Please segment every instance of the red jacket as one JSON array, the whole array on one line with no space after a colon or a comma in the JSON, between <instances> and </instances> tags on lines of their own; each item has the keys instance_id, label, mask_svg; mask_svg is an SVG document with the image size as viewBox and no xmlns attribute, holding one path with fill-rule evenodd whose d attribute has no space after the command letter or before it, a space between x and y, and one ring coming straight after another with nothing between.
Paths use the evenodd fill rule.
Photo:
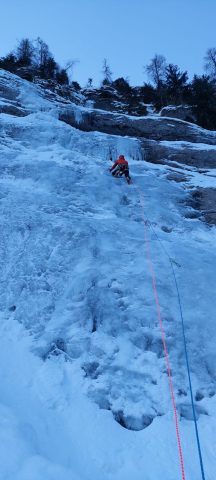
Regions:
<instances>
[{"instance_id":1,"label":"red jacket","mask_svg":"<svg viewBox=\"0 0 216 480\"><path fill-rule=\"evenodd\" d=\"M120 156L115 162L111 168L111 172L116 166L121 166L119 167L123 166L128 167L128 163L125 159L123 155L120 155Z\"/></svg>"}]
</instances>

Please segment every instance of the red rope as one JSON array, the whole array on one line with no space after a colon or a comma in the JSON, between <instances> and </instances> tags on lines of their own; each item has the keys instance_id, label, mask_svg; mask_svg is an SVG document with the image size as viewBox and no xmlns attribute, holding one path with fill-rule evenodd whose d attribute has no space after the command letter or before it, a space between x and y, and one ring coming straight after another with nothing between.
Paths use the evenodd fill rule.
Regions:
<instances>
[{"instance_id":1,"label":"red rope","mask_svg":"<svg viewBox=\"0 0 216 480\"><path fill-rule=\"evenodd\" d=\"M171 396L174 415L175 422L175 426L177 441L179 456L181 470L181 474L182 480L185 480L184 464L182 450L180 435L178 418L176 404L173 385L172 377L168 353L164 328L161 313L160 305L157 291L155 274L152 259L151 260L150 244L147 233L147 228L144 213L144 204L142 192L140 191L139 187L135 186L137 187L139 193L142 210L142 217L144 225L144 235L146 247L147 254L147 258L152 279L152 282L155 300L157 308L157 315L160 327L160 328L165 356L168 375L169 381L170 392Z\"/></svg>"}]
</instances>

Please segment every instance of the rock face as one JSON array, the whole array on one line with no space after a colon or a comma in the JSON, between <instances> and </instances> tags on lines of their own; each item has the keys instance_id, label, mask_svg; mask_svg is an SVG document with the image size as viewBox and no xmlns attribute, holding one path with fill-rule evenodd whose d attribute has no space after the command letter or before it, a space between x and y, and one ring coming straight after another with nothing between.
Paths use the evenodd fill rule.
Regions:
<instances>
[{"instance_id":1,"label":"rock face","mask_svg":"<svg viewBox=\"0 0 216 480\"><path fill-rule=\"evenodd\" d=\"M163 141L159 142L147 140L143 139L141 142L143 155L143 158L147 161L154 163L173 163L184 164L199 168L216 168L216 147L208 145L204 143L199 144L195 143L183 142L173 142Z\"/></svg>"},{"instance_id":2,"label":"rock face","mask_svg":"<svg viewBox=\"0 0 216 480\"><path fill-rule=\"evenodd\" d=\"M200 217L200 219L202 219L211 225L216 225L216 189L214 188L198 188L194 191L193 191L190 197L188 204L189 205L196 210L200 211L201 212Z\"/></svg>"},{"instance_id":3,"label":"rock face","mask_svg":"<svg viewBox=\"0 0 216 480\"><path fill-rule=\"evenodd\" d=\"M177 162L181 164L186 164L200 168L216 168L216 132L209 131L187 122L175 119L171 119L159 117L145 117L137 118L130 116L101 111L90 110L80 107L76 108L72 107L67 107L59 111L59 118L74 127L86 131L98 131L114 135L136 137L140 139L140 147L143 159L150 162L157 163L166 163Z\"/></svg>"},{"instance_id":4,"label":"rock face","mask_svg":"<svg viewBox=\"0 0 216 480\"><path fill-rule=\"evenodd\" d=\"M191 122L196 122L196 118L192 111L192 107L185 105L174 106L170 105L170 106L163 107L161 111L160 112L160 116L164 117L168 117L180 119L184 121Z\"/></svg>"},{"instance_id":5,"label":"rock face","mask_svg":"<svg viewBox=\"0 0 216 480\"><path fill-rule=\"evenodd\" d=\"M23 117L21 116L25 116L28 114L20 107L19 107L18 103L14 105L8 104L4 104L0 105L0 113L5 113L11 115L18 116Z\"/></svg>"},{"instance_id":6,"label":"rock face","mask_svg":"<svg viewBox=\"0 0 216 480\"><path fill-rule=\"evenodd\" d=\"M81 94L77 94L73 89L69 91L67 87L61 86L55 83L46 81L39 80L35 83L30 82L25 79L4 70L0 68L0 113L5 113L17 116L24 116L36 111L41 107L41 110L48 110L54 107L56 108L61 106L62 108L66 105L74 105L83 103L85 99Z\"/></svg>"},{"instance_id":7,"label":"rock face","mask_svg":"<svg viewBox=\"0 0 216 480\"><path fill-rule=\"evenodd\" d=\"M19 100L20 86L23 82L19 78L11 74L5 74L2 79L0 74L0 96L1 100L0 105L0 113L5 113L11 115L19 116L23 116L27 115L25 108L23 108Z\"/></svg>"},{"instance_id":8,"label":"rock face","mask_svg":"<svg viewBox=\"0 0 216 480\"><path fill-rule=\"evenodd\" d=\"M157 141L165 140L172 141L183 141L197 143L204 143L212 145L216 145L216 133L202 128L187 122L176 119L168 119L157 116L153 117L135 117L107 112L98 110L90 110L80 107L79 110L72 107L67 107L59 113L59 118L74 127L86 131L98 131L110 134L128 136L141 137Z\"/></svg>"},{"instance_id":9,"label":"rock face","mask_svg":"<svg viewBox=\"0 0 216 480\"><path fill-rule=\"evenodd\" d=\"M125 92L121 94L118 90L110 86L107 86L96 89L92 89L85 88L82 92L86 99L85 105L90 102L94 109L101 109L110 112L115 112L137 116L141 116L147 115L147 110L146 106L143 101L138 94L134 96L131 92Z\"/></svg>"},{"instance_id":10,"label":"rock face","mask_svg":"<svg viewBox=\"0 0 216 480\"><path fill-rule=\"evenodd\" d=\"M73 99L62 96L62 92L55 91L48 88L47 82L36 85L1 69L0 74L0 114L4 113L17 116L25 116L39 109L49 111L55 110L59 119L77 129L89 132L98 131L104 133L121 136L138 138L140 146L140 158L153 163L173 163L186 164L200 168L216 168L216 132L206 130L194 124L175 118L163 117L167 110L163 109L161 115L153 115L138 117L127 115L122 113L110 112L93 108L90 101L88 108L81 105L86 102L85 96L73 93ZM184 107L176 107L168 113L183 114Z\"/></svg>"}]
</instances>

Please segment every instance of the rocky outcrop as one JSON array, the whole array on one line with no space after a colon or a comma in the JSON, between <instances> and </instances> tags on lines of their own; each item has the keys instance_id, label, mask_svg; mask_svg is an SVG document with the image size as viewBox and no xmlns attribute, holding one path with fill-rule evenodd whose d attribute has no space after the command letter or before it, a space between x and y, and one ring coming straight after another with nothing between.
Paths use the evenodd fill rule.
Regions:
<instances>
[{"instance_id":1,"label":"rocky outcrop","mask_svg":"<svg viewBox=\"0 0 216 480\"><path fill-rule=\"evenodd\" d=\"M35 84L17 76L0 68L0 113L5 113L17 116L23 116L39 110L51 110L53 107L57 108L80 104L86 99L80 94L76 93L76 91L67 86L61 86L52 81L38 80Z\"/></svg>"},{"instance_id":2,"label":"rocky outcrop","mask_svg":"<svg viewBox=\"0 0 216 480\"><path fill-rule=\"evenodd\" d=\"M192 111L191 107L187 105L183 105L175 106L171 105L169 106L163 107L161 111L160 112L160 116L165 117L176 118L185 121L194 123L195 121L196 123L196 118Z\"/></svg>"},{"instance_id":3,"label":"rocky outcrop","mask_svg":"<svg viewBox=\"0 0 216 480\"><path fill-rule=\"evenodd\" d=\"M209 131L187 122L175 119L171 119L155 116L139 118L107 112L79 107L67 107L60 110L59 118L74 127L86 131L98 131L114 135L126 136L139 138L142 154L142 158L153 163L159 163L176 162L182 164L186 164L200 168L216 168L216 132Z\"/></svg>"},{"instance_id":4,"label":"rocky outcrop","mask_svg":"<svg viewBox=\"0 0 216 480\"><path fill-rule=\"evenodd\" d=\"M152 163L172 163L185 164L199 168L216 168L216 146L210 146L204 143L200 144L196 144L187 142L165 142L163 141L159 142L146 140L142 139L141 144L144 159Z\"/></svg>"},{"instance_id":5,"label":"rocky outcrop","mask_svg":"<svg viewBox=\"0 0 216 480\"><path fill-rule=\"evenodd\" d=\"M169 119L158 116L144 117L135 117L107 112L100 110L92 110L80 107L76 108L72 107L67 107L59 112L59 119L67 123L76 128L86 131L98 131L110 134L121 135L126 136L141 137L152 140L159 141L165 140L170 141L183 141L195 143L204 143L212 145L216 145L216 132L209 131L187 122L176 119Z\"/></svg>"},{"instance_id":6,"label":"rocky outcrop","mask_svg":"<svg viewBox=\"0 0 216 480\"><path fill-rule=\"evenodd\" d=\"M208 224L212 225L216 225L216 189L212 188L203 188L199 187L194 191L192 193L187 204L193 208L193 209L198 210L200 213L199 219L206 221Z\"/></svg>"},{"instance_id":7,"label":"rocky outcrop","mask_svg":"<svg viewBox=\"0 0 216 480\"><path fill-rule=\"evenodd\" d=\"M81 106L84 96L76 93L76 101L62 96L57 92L48 88L47 82L41 82L40 85L35 85L1 69L0 74L0 114L4 113L19 116L24 116L36 111L45 111L57 113L59 119L76 128L87 132L94 131L120 136L137 138L140 144L141 158L154 163L171 163L186 164L200 168L211 168L216 167L216 132L206 130L191 123L182 120L155 115L137 117L93 108L91 102L88 107Z\"/></svg>"},{"instance_id":8,"label":"rocky outcrop","mask_svg":"<svg viewBox=\"0 0 216 480\"><path fill-rule=\"evenodd\" d=\"M0 113L5 113L11 115L22 117L27 115L26 111L17 105L3 104L1 105L0 106Z\"/></svg>"},{"instance_id":9,"label":"rocky outcrop","mask_svg":"<svg viewBox=\"0 0 216 480\"><path fill-rule=\"evenodd\" d=\"M110 112L115 112L136 116L141 116L147 115L147 110L146 106L143 102L143 98L137 92L135 95L135 88L132 93L129 86L129 91L124 91L120 92L115 88L111 86L106 85L96 89L92 88L88 88L81 90L86 100L83 106L85 106L91 102L92 108L97 109L104 110Z\"/></svg>"},{"instance_id":10,"label":"rocky outcrop","mask_svg":"<svg viewBox=\"0 0 216 480\"><path fill-rule=\"evenodd\" d=\"M24 80L17 76L3 70L0 70L0 113L3 113L16 116L21 117L28 115L29 111L23 103L20 97Z\"/></svg>"},{"instance_id":11,"label":"rocky outcrop","mask_svg":"<svg viewBox=\"0 0 216 480\"><path fill-rule=\"evenodd\" d=\"M27 115L26 111L19 100L20 88L22 84L22 80L15 76L9 73L2 71L4 75L0 76L0 113L4 113L7 114L21 117Z\"/></svg>"}]
</instances>

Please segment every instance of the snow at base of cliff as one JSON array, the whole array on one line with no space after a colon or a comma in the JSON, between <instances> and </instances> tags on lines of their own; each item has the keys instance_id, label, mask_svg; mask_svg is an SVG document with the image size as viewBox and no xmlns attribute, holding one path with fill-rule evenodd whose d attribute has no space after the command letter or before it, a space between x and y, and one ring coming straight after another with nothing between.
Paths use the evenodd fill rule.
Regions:
<instances>
[{"instance_id":1,"label":"snow at base of cliff","mask_svg":"<svg viewBox=\"0 0 216 480\"><path fill-rule=\"evenodd\" d=\"M190 208L185 205L186 193L195 186L210 181L206 174L187 169L185 182L179 183L166 179L172 169L168 166L152 165L140 160L139 144L137 139L81 132L57 120L55 105L41 98L36 87L21 80L20 105L29 109L28 115L20 118L5 114L0 114L0 209L1 229L0 252L1 278L0 301L1 360L0 381L0 477L4 480L152 480L181 478L174 421L165 361L144 240L143 212L139 191L144 195L144 215L148 227L150 221L154 229L149 228L148 233L169 354L178 413L186 479L201 479L190 400L178 301L169 261L155 235L159 237L173 261L182 301L197 416L206 475L206 480L214 480L216 468L216 385L215 316L216 228L186 215ZM110 154L113 158L122 152L129 160L133 184L128 186L124 179L113 179L108 171Z\"/></svg>"}]
</instances>

